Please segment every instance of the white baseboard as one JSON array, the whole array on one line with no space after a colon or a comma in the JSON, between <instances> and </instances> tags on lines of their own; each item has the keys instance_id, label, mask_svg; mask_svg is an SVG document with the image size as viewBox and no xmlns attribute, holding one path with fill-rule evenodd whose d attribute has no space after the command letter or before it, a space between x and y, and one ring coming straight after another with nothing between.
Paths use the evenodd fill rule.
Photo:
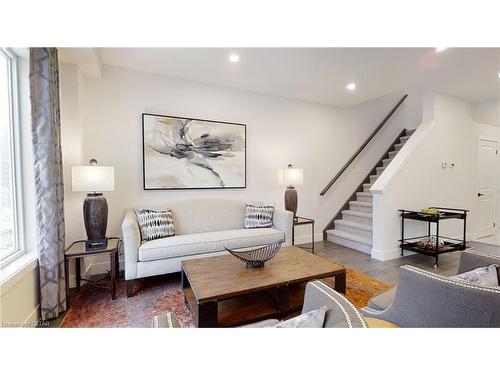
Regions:
<instances>
[{"instance_id":1,"label":"white baseboard","mask_svg":"<svg viewBox=\"0 0 500 375\"><path fill-rule=\"evenodd\" d=\"M84 273L85 277L87 277L93 275L97 275L106 273L110 268L110 263L108 262L102 262L98 263L93 263L88 266ZM119 270L125 269L124 268L124 261L120 259L119 264Z\"/></svg>"},{"instance_id":2,"label":"white baseboard","mask_svg":"<svg viewBox=\"0 0 500 375\"><path fill-rule=\"evenodd\" d=\"M88 265L88 267L82 273L82 278L88 278L94 275L101 275L106 273L110 269L110 265L109 261L106 262L92 263ZM70 273L70 280L69 284L70 288L76 287L75 273ZM124 260L119 260L119 270L124 270ZM82 285L85 284L85 281L82 281Z\"/></svg>"},{"instance_id":3,"label":"white baseboard","mask_svg":"<svg viewBox=\"0 0 500 375\"><path fill-rule=\"evenodd\" d=\"M386 261L399 258L401 257L401 250L400 248L396 248L388 250L381 250L373 248L372 247L371 253L371 257L374 259L381 261ZM405 255L410 254L410 252L405 251Z\"/></svg>"},{"instance_id":4,"label":"white baseboard","mask_svg":"<svg viewBox=\"0 0 500 375\"><path fill-rule=\"evenodd\" d=\"M298 236L295 237L295 244L302 244L311 243L311 236L309 231L309 234L302 235ZM322 241L323 239L323 232L319 232L314 234L314 241Z\"/></svg>"}]
</instances>

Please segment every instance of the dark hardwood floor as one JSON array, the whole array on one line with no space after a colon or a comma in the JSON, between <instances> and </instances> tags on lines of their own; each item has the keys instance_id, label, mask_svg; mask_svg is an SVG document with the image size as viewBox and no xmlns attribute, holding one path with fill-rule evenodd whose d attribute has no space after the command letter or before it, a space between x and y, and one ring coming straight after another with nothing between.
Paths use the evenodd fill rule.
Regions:
<instances>
[{"instance_id":1,"label":"dark hardwood floor","mask_svg":"<svg viewBox=\"0 0 500 375\"><path fill-rule=\"evenodd\" d=\"M315 243L315 254L326 257L338 263L379 280L389 284L395 284L397 280L399 272L399 268L403 265L411 265L440 274L447 276L454 274L458 267L460 252L448 253L439 256L439 269L433 269L434 262L434 258L419 254L412 255L383 262L372 259L369 254L358 251L327 241L319 241ZM306 247L310 244L304 244Z\"/></svg>"}]
</instances>

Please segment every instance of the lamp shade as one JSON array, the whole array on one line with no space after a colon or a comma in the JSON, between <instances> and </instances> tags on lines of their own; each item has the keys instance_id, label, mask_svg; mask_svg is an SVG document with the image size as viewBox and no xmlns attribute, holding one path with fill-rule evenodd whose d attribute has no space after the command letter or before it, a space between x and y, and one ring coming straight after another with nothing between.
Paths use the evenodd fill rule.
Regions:
<instances>
[{"instance_id":1,"label":"lamp shade","mask_svg":"<svg viewBox=\"0 0 500 375\"><path fill-rule=\"evenodd\" d=\"M114 191L114 167L98 166L72 166L71 170L72 184L72 191L77 192L97 192Z\"/></svg>"},{"instance_id":2,"label":"lamp shade","mask_svg":"<svg viewBox=\"0 0 500 375\"><path fill-rule=\"evenodd\" d=\"M294 168L288 167L290 168L280 169L279 172L279 181L280 185L295 186L299 185L303 185L303 169L299 168Z\"/></svg>"}]
</instances>

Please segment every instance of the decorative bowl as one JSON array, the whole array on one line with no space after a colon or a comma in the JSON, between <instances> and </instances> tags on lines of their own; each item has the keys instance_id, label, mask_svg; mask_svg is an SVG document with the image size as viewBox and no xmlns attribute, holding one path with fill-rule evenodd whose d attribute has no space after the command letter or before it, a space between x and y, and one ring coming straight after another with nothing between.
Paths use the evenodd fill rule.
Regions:
<instances>
[{"instance_id":1,"label":"decorative bowl","mask_svg":"<svg viewBox=\"0 0 500 375\"><path fill-rule=\"evenodd\" d=\"M280 241L273 243L265 245L261 245L249 247L233 248L225 248L226 250L238 259L246 263L247 268L254 268L263 267L265 262L269 260L275 256L278 252L280 248L284 241L280 239Z\"/></svg>"}]
</instances>

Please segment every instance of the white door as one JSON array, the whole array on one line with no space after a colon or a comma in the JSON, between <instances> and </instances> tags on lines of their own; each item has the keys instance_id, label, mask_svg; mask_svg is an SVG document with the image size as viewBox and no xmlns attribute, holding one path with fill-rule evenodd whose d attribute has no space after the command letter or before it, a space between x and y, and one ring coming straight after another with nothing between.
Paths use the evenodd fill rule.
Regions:
<instances>
[{"instance_id":1,"label":"white door","mask_svg":"<svg viewBox=\"0 0 500 375\"><path fill-rule=\"evenodd\" d=\"M495 234L495 208L496 184L498 169L497 159L498 155L498 142L495 140L482 138L478 138L477 172L478 200L478 237L483 237Z\"/></svg>"}]
</instances>

